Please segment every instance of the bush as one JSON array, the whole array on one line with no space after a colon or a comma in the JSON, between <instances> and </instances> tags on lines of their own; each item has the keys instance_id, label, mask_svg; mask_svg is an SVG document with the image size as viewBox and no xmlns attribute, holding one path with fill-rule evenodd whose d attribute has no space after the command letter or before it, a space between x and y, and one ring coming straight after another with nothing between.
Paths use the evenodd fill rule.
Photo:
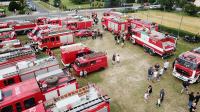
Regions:
<instances>
[{"instance_id":1,"label":"bush","mask_svg":"<svg viewBox=\"0 0 200 112\"><path fill-rule=\"evenodd\" d=\"M8 9L10 11L14 11L16 8L16 10L20 10L21 7L20 4L15 1L11 1L9 4Z\"/></svg>"},{"instance_id":2,"label":"bush","mask_svg":"<svg viewBox=\"0 0 200 112\"><path fill-rule=\"evenodd\" d=\"M196 15L199 10L200 9L193 4L185 4L184 6L184 10L187 14L192 15Z\"/></svg>"}]
</instances>

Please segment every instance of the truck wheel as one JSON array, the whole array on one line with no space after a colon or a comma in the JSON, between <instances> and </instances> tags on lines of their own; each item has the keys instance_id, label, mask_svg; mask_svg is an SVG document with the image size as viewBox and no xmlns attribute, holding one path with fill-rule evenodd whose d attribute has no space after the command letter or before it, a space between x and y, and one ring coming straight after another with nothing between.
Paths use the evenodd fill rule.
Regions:
<instances>
[{"instance_id":1,"label":"truck wheel","mask_svg":"<svg viewBox=\"0 0 200 112\"><path fill-rule=\"evenodd\" d=\"M153 56L155 55L155 52L151 49L149 49L149 54Z\"/></svg>"},{"instance_id":2,"label":"truck wheel","mask_svg":"<svg viewBox=\"0 0 200 112\"><path fill-rule=\"evenodd\" d=\"M58 77L54 76L50 77L46 79L47 84L53 85L57 83L58 81Z\"/></svg>"},{"instance_id":3,"label":"truck wheel","mask_svg":"<svg viewBox=\"0 0 200 112\"><path fill-rule=\"evenodd\" d=\"M149 52L149 48L145 46L142 47L144 47L144 51L147 52Z\"/></svg>"},{"instance_id":4,"label":"truck wheel","mask_svg":"<svg viewBox=\"0 0 200 112\"><path fill-rule=\"evenodd\" d=\"M135 39L133 38L131 38L131 43L135 45L136 43Z\"/></svg>"}]
</instances>

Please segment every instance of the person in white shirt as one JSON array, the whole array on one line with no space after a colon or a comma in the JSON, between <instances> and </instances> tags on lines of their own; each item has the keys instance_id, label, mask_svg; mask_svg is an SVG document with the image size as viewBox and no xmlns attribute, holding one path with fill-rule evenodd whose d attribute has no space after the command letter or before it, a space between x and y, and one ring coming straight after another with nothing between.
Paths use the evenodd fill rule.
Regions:
<instances>
[{"instance_id":1,"label":"person in white shirt","mask_svg":"<svg viewBox=\"0 0 200 112\"><path fill-rule=\"evenodd\" d=\"M169 61L167 59L164 63L164 67L163 65L164 69L165 72L168 68L169 66Z\"/></svg>"},{"instance_id":2,"label":"person in white shirt","mask_svg":"<svg viewBox=\"0 0 200 112\"><path fill-rule=\"evenodd\" d=\"M118 55L120 54L116 55L116 62L119 63L120 63L120 55Z\"/></svg>"},{"instance_id":3,"label":"person in white shirt","mask_svg":"<svg viewBox=\"0 0 200 112\"><path fill-rule=\"evenodd\" d=\"M146 91L144 95L144 100L146 104L148 101L149 95L150 94Z\"/></svg>"}]
</instances>

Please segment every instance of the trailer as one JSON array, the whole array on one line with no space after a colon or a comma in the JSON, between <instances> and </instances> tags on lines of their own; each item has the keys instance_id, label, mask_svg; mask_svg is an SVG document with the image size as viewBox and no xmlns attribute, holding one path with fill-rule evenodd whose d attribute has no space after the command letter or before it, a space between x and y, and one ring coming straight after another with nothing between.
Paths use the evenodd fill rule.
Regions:
<instances>
[{"instance_id":1,"label":"trailer","mask_svg":"<svg viewBox=\"0 0 200 112\"><path fill-rule=\"evenodd\" d=\"M3 69L0 70L0 89L17 83L33 78L34 78L39 75L44 73L49 72L54 70L59 69L59 65L57 59L54 57L47 57L39 59L38 59L34 61L23 61L19 62L14 66Z\"/></svg>"},{"instance_id":2,"label":"trailer","mask_svg":"<svg viewBox=\"0 0 200 112\"><path fill-rule=\"evenodd\" d=\"M174 52L176 47L176 41L174 37L169 35L170 34L165 34L158 32L154 30L149 30L146 28L135 28L137 29L132 29L132 36L130 38L131 43L134 44L138 44L142 46L143 46L144 50L150 54L151 55L159 54L162 58L165 58L169 56L173 55Z\"/></svg>"},{"instance_id":3,"label":"trailer","mask_svg":"<svg viewBox=\"0 0 200 112\"><path fill-rule=\"evenodd\" d=\"M91 49L84 45L80 43L76 43L78 44L75 44L63 46L60 47L61 51L61 61L64 66L68 66L73 63L74 63L75 59L79 57L81 57L87 54L90 54L92 52Z\"/></svg>"},{"instance_id":4,"label":"trailer","mask_svg":"<svg viewBox=\"0 0 200 112\"><path fill-rule=\"evenodd\" d=\"M1 92L0 97L1 95L0 104L1 104L0 108L0 112L17 112L25 110L35 106L36 105L42 103L42 102L52 100L60 96L62 96L66 94L71 93L74 91L76 91L78 87L78 83L77 83L75 78L71 76L65 74L59 69L52 71L28 80L18 83L14 85L9 86L5 88L1 89ZM2 95L3 93L3 97Z\"/></svg>"},{"instance_id":5,"label":"trailer","mask_svg":"<svg viewBox=\"0 0 200 112\"><path fill-rule=\"evenodd\" d=\"M189 82L191 83L200 82L200 47L199 47L195 49L190 51L185 52L179 55L177 59L176 58L173 70L173 74L172 72L173 76L174 76L184 81L186 81L190 80Z\"/></svg>"},{"instance_id":6,"label":"trailer","mask_svg":"<svg viewBox=\"0 0 200 112\"><path fill-rule=\"evenodd\" d=\"M78 89L70 94L66 94L57 98L54 100L47 101L29 109L22 112L25 112L64 112L110 112L110 98L100 90L97 86L93 84L90 84L86 86Z\"/></svg>"},{"instance_id":7,"label":"trailer","mask_svg":"<svg viewBox=\"0 0 200 112\"><path fill-rule=\"evenodd\" d=\"M19 48L15 48L7 51L6 49L6 51L2 51L0 54L0 69L2 69L16 65L17 62L28 60L35 60L36 58L35 52L32 48L28 47L21 47Z\"/></svg>"}]
</instances>

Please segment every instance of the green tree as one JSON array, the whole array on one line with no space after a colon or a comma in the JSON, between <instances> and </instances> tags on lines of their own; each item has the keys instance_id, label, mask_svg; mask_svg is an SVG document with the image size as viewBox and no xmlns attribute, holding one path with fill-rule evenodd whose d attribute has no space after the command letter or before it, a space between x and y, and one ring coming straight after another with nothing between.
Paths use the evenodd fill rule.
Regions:
<instances>
[{"instance_id":1,"label":"green tree","mask_svg":"<svg viewBox=\"0 0 200 112\"><path fill-rule=\"evenodd\" d=\"M16 10L20 10L21 6L20 4L13 0L9 3L8 10L10 11L14 11L16 8Z\"/></svg>"},{"instance_id":2,"label":"green tree","mask_svg":"<svg viewBox=\"0 0 200 112\"><path fill-rule=\"evenodd\" d=\"M176 1L177 0L158 0L158 1L161 5L162 9L164 7L168 10L172 10L174 5L175 5Z\"/></svg>"},{"instance_id":3,"label":"green tree","mask_svg":"<svg viewBox=\"0 0 200 112\"><path fill-rule=\"evenodd\" d=\"M187 14L192 15L196 15L197 13L200 9L200 8L195 6L196 5L192 4L188 3L190 4L185 4L184 6L184 10Z\"/></svg>"}]
</instances>

